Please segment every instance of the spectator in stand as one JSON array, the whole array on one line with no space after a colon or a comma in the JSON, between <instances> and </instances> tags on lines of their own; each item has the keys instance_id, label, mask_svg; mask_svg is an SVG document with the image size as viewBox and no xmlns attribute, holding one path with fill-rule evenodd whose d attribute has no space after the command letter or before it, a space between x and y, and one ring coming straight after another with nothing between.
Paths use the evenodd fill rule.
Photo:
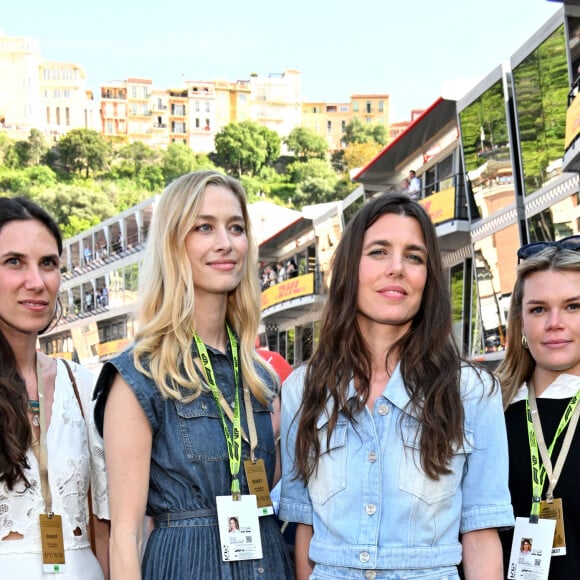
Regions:
<instances>
[{"instance_id":1,"label":"spectator in stand","mask_svg":"<svg viewBox=\"0 0 580 580\"><path fill-rule=\"evenodd\" d=\"M85 245L83 253L84 253L84 257L85 265L88 265L92 260L92 253L90 248L89 245Z\"/></svg>"},{"instance_id":2,"label":"spectator in stand","mask_svg":"<svg viewBox=\"0 0 580 580\"><path fill-rule=\"evenodd\" d=\"M421 183L420 179L416 176L416 172L414 170L410 170L409 175L409 186L407 192L410 198L416 200L420 198L421 188Z\"/></svg>"},{"instance_id":3,"label":"spectator in stand","mask_svg":"<svg viewBox=\"0 0 580 580\"><path fill-rule=\"evenodd\" d=\"M286 278L286 270L284 265L281 261L276 264L277 278L277 283L279 283L283 282Z\"/></svg>"},{"instance_id":4,"label":"spectator in stand","mask_svg":"<svg viewBox=\"0 0 580 580\"><path fill-rule=\"evenodd\" d=\"M267 266L268 272L269 287L274 286L278 283L278 281L277 272L274 266L270 265Z\"/></svg>"},{"instance_id":5,"label":"spectator in stand","mask_svg":"<svg viewBox=\"0 0 580 580\"><path fill-rule=\"evenodd\" d=\"M293 278L298 276L298 268L296 262L294 258L292 258L287 261L286 268L287 279L288 278Z\"/></svg>"}]
</instances>

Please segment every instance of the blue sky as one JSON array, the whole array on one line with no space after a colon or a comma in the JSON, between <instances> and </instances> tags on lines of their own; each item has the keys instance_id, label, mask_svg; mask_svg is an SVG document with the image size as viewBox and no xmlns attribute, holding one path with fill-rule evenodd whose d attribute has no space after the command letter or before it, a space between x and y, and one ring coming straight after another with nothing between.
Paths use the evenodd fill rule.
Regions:
<instances>
[{"instance_id":1,"label":"blue sky","mask_svg":"<svg viewBox=\"0 0 580 580\"><path fill-rule=\"evenodd\" d=\"M100 83L132 77L150 78L160 88L179 85L180 80L247 79L252 71L262 75L294 68L302 72L302 99L346 102L353 93L387 93L391 95L391 121L408 120L410 108L425 108L440 96L442 81L484 76L503 61L508 59L562 4L545 0L439 0L295 0L283 3L261 0L141 0L102 0L86 3L75 0L7 0L0 15L0 31L9 36L30 36L38 39L44 59L73 62L82 66L87 74L89 88L97 89Z\"/></svg>"}]
</instances>

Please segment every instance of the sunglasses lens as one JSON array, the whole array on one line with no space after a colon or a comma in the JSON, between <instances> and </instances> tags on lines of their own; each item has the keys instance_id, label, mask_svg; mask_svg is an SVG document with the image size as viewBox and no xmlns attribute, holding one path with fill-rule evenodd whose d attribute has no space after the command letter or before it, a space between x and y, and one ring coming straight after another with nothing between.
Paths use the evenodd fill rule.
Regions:
<instances>
[{"instance_id":1,"label":"sunglasses lens","mask_svg":"<svg viewBox=\"0 0 580 580\"><path fill-rule=\"evenodd\" d=\"M552 247L554 246L558 248L576 251L580 251L580 235L573 235L558 241L535 242L521 247L517 252L518 262L536 254L548 247Z\"/></svg>"},{"instance_id":2,"label":"sunglasses lens","mask_svg":"<svg viewBox=\"0 0 580 580\"><path fill-rule=\"evenodd\" d=\"M556 243L563 249L576 250L580 250L580 236L571 236L562 240Z\"/></svg>"},{"instance_id":3,"label":"sunglasses lens","mask_svg":"<svg viewBox=\"0 0 580 580\"><path fill-rule=\"evenodd\" d=\"M526 259L535 254L541 251L547 247L552 244L546 242L537 242L528 244L518 249L517 256L519 260Z\"/></svg>"}]
</instances>

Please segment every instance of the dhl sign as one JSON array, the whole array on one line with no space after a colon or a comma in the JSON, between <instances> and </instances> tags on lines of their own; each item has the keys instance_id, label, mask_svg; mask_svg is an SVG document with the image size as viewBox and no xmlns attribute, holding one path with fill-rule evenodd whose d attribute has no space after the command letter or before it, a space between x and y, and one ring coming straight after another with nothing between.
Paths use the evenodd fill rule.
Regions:
<instances>
[{"instance_id":1,"label":"dhl sign","mask_svg":"<svg viewBox=\"0 0 580 580\"><path fill-rule=\"evenodd\" d=\"M290 279L268 288L261 293L261 309L263 310L281 302L302 296L309 295L314 293L314 273L310 273Z\"/></svg>"},{"instance_id":2,"label":"dhl sign","mask_svg":"<svg viewBox=\"0 0 580 580\"><path fill-rule=\"evenodd\" d=\"M452 220L454 217L455 201L455 188L451 187L429 196L418 201L422 205L429 215L433 224L441 223L445 221Z\"/></svg>"}]
</instances>

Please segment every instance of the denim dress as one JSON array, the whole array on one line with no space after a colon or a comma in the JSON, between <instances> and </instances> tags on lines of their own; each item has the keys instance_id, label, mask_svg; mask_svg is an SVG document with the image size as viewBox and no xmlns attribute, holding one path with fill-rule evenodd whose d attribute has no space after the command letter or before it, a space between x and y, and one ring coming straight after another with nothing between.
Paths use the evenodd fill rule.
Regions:
<instances>
[{"instance_id":1,"label":"denim dress","mask_svg":"<svg viewBox=\"0 0 580 580\"><path fill-rule=\"evenodd\" d=\"M506 432L499 387L492 390L491 377L468 366L463 367L461 373L461 396L465 412L463 445L455 450L449 466L450 472L433 481L422 469L420 455L420 422L413 409L399 365L371 409L366 406L356 413L353 423L341 412L327 445L328 419L332 410L332 401L318 419L317 426L322 451L317 470L306 484L295 477L294 462L299 410L304 386L305 369L298 369L284 383L281 425L282 472L280 519L312 525L313 535L308 554L316 566L310 580L459 580L458 566L462 558L461 534L479 529L511 527L514 521L508 486L508 460ZM347 396L350 400L358 396L352 379Z\"/></svg>"},{"instance_id":2,"label":"denim dress","mask_svg":"<svg viewBox=\"0 0 580 580\"><path fill-rule=\"evenodd\" d=\"M148 540L142 564L143 579L213 579L236 580L263 579L281 580L293 578L291 563L280 531L273 516L260 516L260 524L263 559L229 562L222 562L215 497L231 494L231 478L227 448L220 411L210 391L204 391L193 401L185 403L163 398L153 381L135 369L132 349L105 363L97 384L95 419L100 431L107 396L114 377L118 372L135 394L151 426L153 435L148 496L146 514L154 518L155 528ZM258 437L256 457L264 460L270 485L274 474L276 452L269 408L260 404L252 395L252 404ZM234 375L230 347L226 354L207 346L217 383L227 402L234 402ZM240 396L242 427L248 433L244 397ZM242 462L240 470L241 493L249 493ZM243 440L243 461L250 458L249 444ZM272 381L258 365L257 370L267 383ZM226 416L228 427L232 427Z\"/></svg>"}]
</instances>

